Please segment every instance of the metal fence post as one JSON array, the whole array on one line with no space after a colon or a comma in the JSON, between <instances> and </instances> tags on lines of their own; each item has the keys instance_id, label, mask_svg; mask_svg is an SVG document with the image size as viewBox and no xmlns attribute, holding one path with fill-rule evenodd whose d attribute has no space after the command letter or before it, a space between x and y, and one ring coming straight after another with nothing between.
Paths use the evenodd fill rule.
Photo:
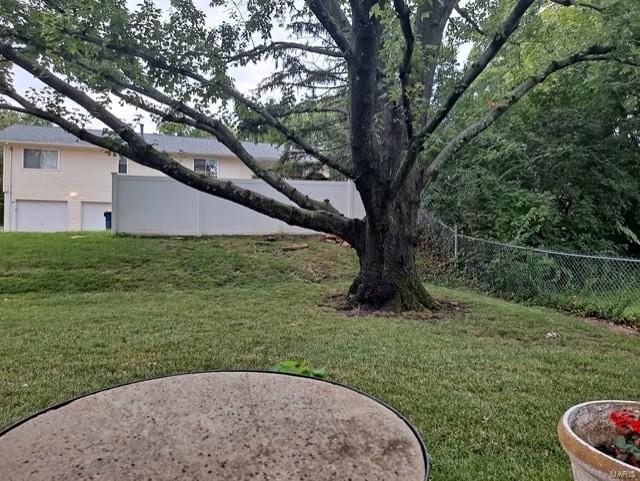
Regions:
<instances>
[{"instance_id":1,"label":"metal fence post","mask_svg":"<svg viewBox=\"0 0 640 481\"><path fill-rule=\"evenodd\" d=\"M458 260L458 228L457 224L455 225L454 226L454 262L457 268Z\"/></svg>"}]
</instances>

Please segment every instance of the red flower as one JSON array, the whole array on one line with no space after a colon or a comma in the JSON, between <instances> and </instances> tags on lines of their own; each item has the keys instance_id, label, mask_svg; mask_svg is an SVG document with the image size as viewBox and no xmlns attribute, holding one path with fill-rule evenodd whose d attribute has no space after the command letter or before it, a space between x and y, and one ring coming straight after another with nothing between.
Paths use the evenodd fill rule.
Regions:
<instances>
[{"instance_id":1,"label":"red flower","mask_svg":"<svg viewBox=\"0 0 640 481\"><path fill-rule=\"evenodd\" d=\"M634 420L634 417L630 413L625 410L618 411L613 411L609 414L609 418L612 423L617 427L626 427L630 421Z\"/></svg>"},{"instance_id":2,"label":"red flower","mask_svg":"<svg viewBox=\"0 0 640 481\"><path fill-rule=\"evenodd\" d=\"M620 448L612 446L613 452L617 458L633 466L638 466L640 462L631 451L634 449L628 445L640 447L640 415L632 412L626 409L622 409L618 411L611 411L609 414L609 420L614 426L617 433L625 439L624 445Z\"/></svg>"},{"instance_id":3,"label":"red flower","mask_svg":"<svg viewBox=\"0 0 640 481\"><path fill-rule=\"evenodd\" d=\"M628 428L633 432L640 434L640 419L632 419L627 422L627 424Z\"/></svg>"}]
</instances>

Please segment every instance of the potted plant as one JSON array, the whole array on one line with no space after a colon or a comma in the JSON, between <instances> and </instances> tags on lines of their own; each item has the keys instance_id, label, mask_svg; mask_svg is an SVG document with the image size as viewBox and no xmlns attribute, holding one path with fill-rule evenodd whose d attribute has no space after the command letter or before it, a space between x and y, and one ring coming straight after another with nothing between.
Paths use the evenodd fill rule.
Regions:
<instances>
[{"instance_id":1,"label":"potted plant","mask_svg":"<svg viewBox=\"0 0 640 481\"><path fill-rule=\"evenodd\" d=\"M570 458L574 481L640 480L640 402L624 401L595 401L581 404L570 408L563 416L558 424L558 434L561 445Z\"/></svg>"}]
</instances>

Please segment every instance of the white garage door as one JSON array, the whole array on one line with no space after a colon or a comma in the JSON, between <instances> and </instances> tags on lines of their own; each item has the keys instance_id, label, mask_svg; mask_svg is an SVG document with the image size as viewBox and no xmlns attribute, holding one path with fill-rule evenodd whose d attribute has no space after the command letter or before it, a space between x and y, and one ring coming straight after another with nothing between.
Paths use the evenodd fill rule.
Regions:
<instances>
[{"instance_id":1,"label":"white garage door","mask_svg":"<svg viewBox=\"0 0 640 481\"><path fill-rule=\"evenodd\" d=\"M105 203L96 203L82 202L82 231L94 231L105 230L105 220L104 213L107 211L111 211L111 204Z\"/></svg>"},{"instance_id":2,"label":"white garage door","mask_svg":"<svg viewBox=\"0 0 640 481\"><path fill-rule=\"evenodd\" d=\"M46 232L57 231L66 231L68 226L67 221L67 202L45 201L16 201L16 218L18 231L42 231Z\"/></svg>"}]
</instances>

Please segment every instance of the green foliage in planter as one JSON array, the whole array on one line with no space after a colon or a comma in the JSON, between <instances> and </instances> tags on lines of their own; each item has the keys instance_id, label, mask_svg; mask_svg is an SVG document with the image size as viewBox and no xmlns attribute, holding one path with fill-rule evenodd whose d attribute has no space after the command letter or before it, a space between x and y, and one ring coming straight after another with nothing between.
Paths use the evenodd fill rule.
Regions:
<instances>
[{"instance_id":1,"label":"green foliage in planter","mask_svg":"<svg viewBox=\"0 0 640 481\"><path fill-rule=\"evenodd\" d=\"M630 456L631 456L635 459L636 463L640 463L640 447L636 445L633 438L620 435L614 439L614 443L616 447L620 450L620 454L616 457L623 461L627 462Z\"/></svg>"},{"instance_id":2,"label":"green foliage in planter","mask_svg":"<svg viewBox=\"0 0 640 481\"><path fill-rule=\"evenodd\" d=\"M637 413L630 409L620 409L622 410L610 412L609 417L610 422L615 426L615 429L618 434L614 439L612 449L606 450L607 454L614 456L619 460L636 467L640 467L640 417Z\"/></svg>"}]
</instances>

